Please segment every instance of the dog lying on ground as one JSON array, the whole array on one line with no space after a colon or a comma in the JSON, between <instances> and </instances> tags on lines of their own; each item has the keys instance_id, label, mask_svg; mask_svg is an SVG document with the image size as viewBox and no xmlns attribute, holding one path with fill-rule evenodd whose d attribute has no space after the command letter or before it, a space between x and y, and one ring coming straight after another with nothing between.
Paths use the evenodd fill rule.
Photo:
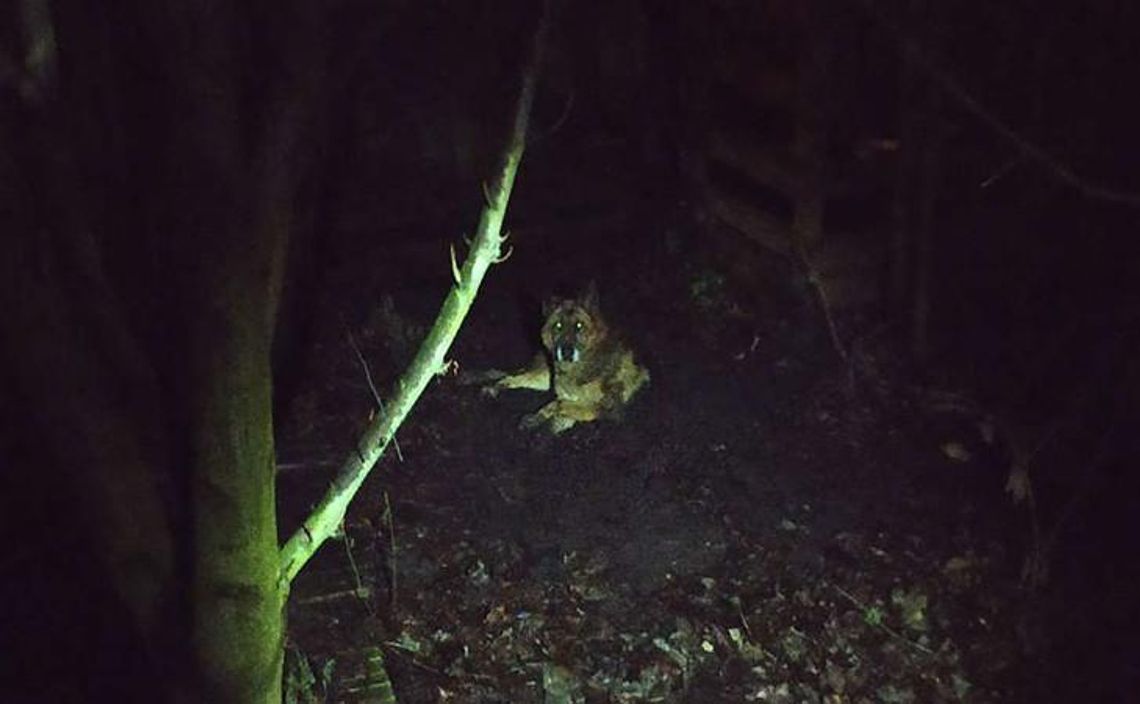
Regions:
<instances>
[{"instance_id":1,"label":"dog lying on ground","mask_svg":"<svg viewBox=\"0 0 1140 704\"><path fill-rule=\"evenodd\" d=\"M485 383L483 392L494 397L503 389L554 390L555 398L536 412L525 416L519 427L530 429L544 426L556 435L578 424L602 418L618 418L637 391L649 382L650 375L645 368L637 364L631 351L607 326L599 312L596 286L591 284L584 295L571 299L555 299L545 304L543 311L545 319L541 335L544 348L526 368L512 374L495 370L466 377L465 383Z\"/></svg>"}]
</instances>

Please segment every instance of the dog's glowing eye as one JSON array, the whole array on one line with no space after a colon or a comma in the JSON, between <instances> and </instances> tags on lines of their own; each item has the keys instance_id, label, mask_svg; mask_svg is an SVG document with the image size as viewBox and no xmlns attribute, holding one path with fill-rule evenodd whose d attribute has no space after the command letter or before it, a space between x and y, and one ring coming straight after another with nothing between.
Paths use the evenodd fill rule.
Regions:
<instances>
[{"instance_id":1,"label":"dog's glowing eye","mask_svg":"<svg viewBox=\"0 0 1140 704\"><path fill-rule=\"evenodd\" d=\"M583 329L584 325L582 321L577 321L575 324L575 329L576 331L580 331Z\"/></svg>"},{"instance_id":2,"label":"dog's glowing eye","mask_svg":"<svg viewBox=\"0 0 1140 704\"><path fill-rule=\"evenodd\" d=\"M562 329L563 325L561 321L559 321L555 323L554 327L555 331L559 331Z\"/></svg>"}]
</instances>

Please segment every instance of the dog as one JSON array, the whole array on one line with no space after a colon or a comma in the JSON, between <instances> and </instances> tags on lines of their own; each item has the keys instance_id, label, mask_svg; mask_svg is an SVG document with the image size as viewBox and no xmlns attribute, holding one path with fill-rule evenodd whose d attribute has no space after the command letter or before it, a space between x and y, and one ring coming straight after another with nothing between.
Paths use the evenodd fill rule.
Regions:
<instances>
[{"instance_id":1,"label":"dog","mask_svg":"<svg viewBox=\"0 0 1140 704\"><path fill-rule=\"evenodd\" d=\"M596 286L592 283L583 294L575 298L549 300L543 305L544 323L541 334L544 350L538 353L530 365L513 374L493 370L469 378L468 383L486 383L483 392L496 397L500 391L510 389L553 390L555 398L534 413L523 417L519 427L526 429L545 428L554 434L561 434L579 423L589 422L602 418L617 419L636 393L650 382L650 373L637 363L631 350L608 326L600 313Z\"/></svg>"}]
</instances>

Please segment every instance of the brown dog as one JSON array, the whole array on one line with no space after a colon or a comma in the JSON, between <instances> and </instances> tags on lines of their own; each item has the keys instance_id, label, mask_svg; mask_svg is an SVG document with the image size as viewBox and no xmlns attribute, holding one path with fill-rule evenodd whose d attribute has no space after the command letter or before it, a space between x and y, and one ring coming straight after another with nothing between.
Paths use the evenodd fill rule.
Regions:
<instances>
[{"instance_id":1,"label":"brown dog","mask_svg":"<svg viewBox=\"0 0 1140 704\"><path fill-rule=\"evenodd\" d=\"M554 434L563 433L577 423L588 422L604 417L617 418L636 392L650 381L648 371L636 363L632 353L619 338L612 333L600 315L596 287L592 284L583 296L573 299L553 300L544 305L545 322L541 335L545 353L539 353L527 368L511 374L493 371L473 377L468 381L493 382L484 388L485 393L494 396L504 389L554 390L555 398L536 412L523 417L519 427L534 428L545 425Z\"/></svg>"}]
</instances>

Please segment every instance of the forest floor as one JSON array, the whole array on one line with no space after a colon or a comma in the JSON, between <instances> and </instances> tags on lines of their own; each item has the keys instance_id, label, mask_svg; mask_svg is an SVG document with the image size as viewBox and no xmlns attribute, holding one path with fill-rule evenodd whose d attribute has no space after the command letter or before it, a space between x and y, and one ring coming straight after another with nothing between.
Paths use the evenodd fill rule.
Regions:
<instances>
[{"instance_id":1,"label":"forest floor","mask_svg":"<svg viewBox=\"0 0 1140 704\"><path fill-rule=\"evenodd\" d=\"M984 702L1036 700L1029 654L1038 643L1037 619L1019 579L1029 524L1003 493L1006 469L983 445L972 419L939 417L901 371L886 341L869 339L858 349L853 383L832 350L816 308L744 301L664 218L647 225L636 212L602 208L594 215L556 224L535 219L514 234L515 255L492 270L450 355L466 370L524 365L537 348L539 303L559 286L597 281L603 310L653 375L621 421L583 424L558 437L517 429L519 419L546 401L541 393L518 391L490 399L446 376L432 383L350 509L343 540L326 544L294 586L289 617L289 655L298 701L383 701L385 669L399 702ZM363 249L322 285L307 360L309 371L289 403L279 434L281 529L287 533L324 490L372 412L371 392L345 332L350 328L383 394L413 352L448 287L447 242ZM399 275L363 277L366 266ZM660 234L629 234L652 225Z\"/></svg>"}]
</instances>

